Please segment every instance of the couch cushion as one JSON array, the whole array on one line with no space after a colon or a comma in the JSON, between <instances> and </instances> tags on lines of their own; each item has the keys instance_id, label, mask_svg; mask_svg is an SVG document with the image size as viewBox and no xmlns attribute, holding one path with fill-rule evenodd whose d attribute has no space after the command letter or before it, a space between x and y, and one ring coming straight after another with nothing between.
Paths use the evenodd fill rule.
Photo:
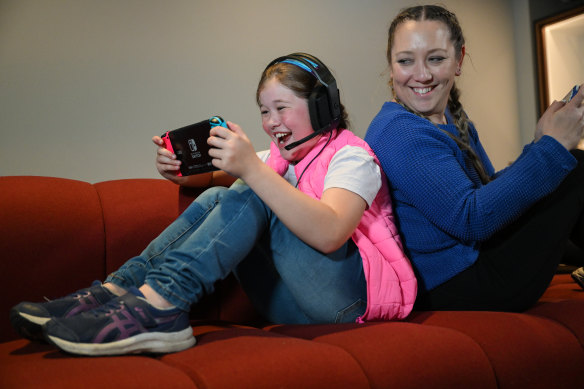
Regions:
<instances>
[{"instance_id":1,"label":"couch cushion","mask_svg":"<svg viewBox=\"0 0 584 389\"><path fill-rule=\"evenodd\" d=\"M581 387L581 369L584 364L584 351L573 333L564 326L552 320L528 314L497 312L474 312L470 311L452 312L415 312L409 317L410 321L426 325L446 327L470 336L484 351L492 365L499 387L543 388L558 387Z\"/></svg>"},{"instance_id":2,"label":"couch cushion","mask_svg":"<svg viewBox=\"0 0 584 389\"><path fill-rule=\"evenodd\" d=\"M106 237L105 246L107 263L106 268L107 274L119 268L125 261L134 256L139 255L149 242L157 236L179 216L178 192L178 186L166 180L156 179L127 179L101 182L94 185L102 205Z\"/></svg>"},{"instance_id":3,"label":"couch cushion","mask_svg":"<svg viewBox=\"0 0 584 389\"><path fill-rule=\"evenodd\" d=\"M479 345L465 334L445 328L398 322L372 322L364 324L343 324L308 326L279 325L268 328L269 331L313 340L319 342L337 346L347 351L362 366L372 388L419 388L423 387L434 388L496 388L497 384L489 360Z\"/></svg>"},{"instance_id":4,"label":"couch cushion","mask_svg":"<svg viewBox=\"0 0 584 389\"><path fill-rule=\"evenodd\" d=\"M0 344L0 388L61 389L82 389L127 388L156 389L170 387L179 389L196 388L196 386L186 374L179 370L166 364L155 358L142 356L100 357L80 357L70 356L58 351L50 345L29 342L25 340L18 340Z\"/></svg>"},{"instance_id":5,"label":"couch cushion","mask_svg":"<svg viewBox=\"0 0 584 389\"><path fill-rule=\"evenodd\" d=\"M570 274L556 274L552 280L552 281L540 299L540 301L548 301L575 300L584 300L584 290L571 278Z\"/></svg>"},{"instance_id":6,"label":"couch cushion","mask_svg":"<svg viewBox=\"0 0 584 389\"><path fill-rule=\"evenodd\" d=\"M541 302L527 312L530 314L541 316L555 321L561 324L574 334L582 346L584 347L584 301L578 300L564 300L566 301L550 302Z\"/></svg>"},{"instance_id":7,"label":"couch cushion","mask_svg":"<svg viewBox=\"0 0 584 389\"><path fill-rule=\"evenodd\" d=\"M99 198L93 186L84 182L66 179L46 177L0 177L0 250L2 257L0 264L0 282L11 287L3 289L3 295L0 301L0 312L5 312L0 321L0 341L16 338L16 334L9 325L7 313L10 307L21 301L41 301L45 292L49 298L59 297L89 285L95 279L102 277L104 270L104 228Z\"/></svg>"},{"instance_id":8,"label":"couch cushion","mask_svg":"<svg viewBox=\"0 0 584 389\"><path fill-rule=\"evenodd\" d=\"M204 325L194 328L198 343L192 348L179 353L166 355L161 359L166 363L185 371L198 386L213 388L331 388L368 388L369 384L358 362L353 359L351 355L341 348L327 344L289 337L253 328L212 326Z\"/></svg>"}]
</instances>

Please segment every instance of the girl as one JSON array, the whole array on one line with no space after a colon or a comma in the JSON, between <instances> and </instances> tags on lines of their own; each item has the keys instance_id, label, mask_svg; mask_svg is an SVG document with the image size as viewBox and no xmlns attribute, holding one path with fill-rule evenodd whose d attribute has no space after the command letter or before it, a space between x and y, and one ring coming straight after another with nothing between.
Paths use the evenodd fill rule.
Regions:
<instances>
[{"instance_id":1,"label":"girl","mask_svg":"<svg viewBox=\"0 0 584 389\"><path fill-rule=\"evenodd\" d=\"M521 311L533 305L547 287L562 256L564 246L570 237L579 245L584 244L584 169L582 152L575 149L584 131L584 88L568 103L554 102L539 120L533 141L512 165L496 174L472 124L462 107L454 80L460 75L465 54L465 41L456 16L444 8L436 6L419 6L406 9L394 19L389 29L387 53L394 99L384 105L369 127L365 140L372 146L388 178L400 232L417 274L421 289L415 308L433 310L498 310Z\"/></svg>"},{"instance_id":2,"label":"girl","mask_svg":"<svg viewBox=\"0 0 584 389\"><path fill-rule=\"evenodd\" d=\"M392 217L389 193L376 159L367 145L347 129L346 115L338 97L336 82L324 64L311 55L296 53L273 61L263 72L257 91L263 129L272 141L269 151L256 154L247 136L236 123L227 122L229 129L216 127L211 132L209 140L214 165L239 179L229 189L216 187L206 191L139 256L133 258L108 277L104 285L98 284L62 299L40 304L22 303L12 310L12 323L27 336L42 326L46 339L64 350L87 355L108 355L135 352L175 352L195 344L188 318L189 307L205 294L212 292L216 281L234 271L255 306L268 320L278 323L329 323L362 320L403 318L411 311L416 293L416 282L409 261L403 254ZM163 148L160 137L153 137L158 148L157 167L164 177L187 185L189 177L177 177L178 163L173 155Z\"/></svg>"}]
</instances>

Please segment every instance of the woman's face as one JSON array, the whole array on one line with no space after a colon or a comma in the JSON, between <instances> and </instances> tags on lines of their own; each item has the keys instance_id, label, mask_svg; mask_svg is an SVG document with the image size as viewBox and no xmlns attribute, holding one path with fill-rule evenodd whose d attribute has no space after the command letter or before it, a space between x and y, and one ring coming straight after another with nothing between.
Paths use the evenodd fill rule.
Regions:
<instances>
[{"instance_id":1,"label":"woman's face","mask_svg":"<svg viewBox=\"0 0 584 389\"><path fill-rule=\"evenodd\" d=\"M393 45L391 49L391 62L390 67L394 91L399 100L412 109L426 116L434 123L445 123L444 112L446 108L450 91L454 83L455 76L459 76L464 56L464 46L458 58L453 44L450 39L450 33L447 26L443 22L430 20L418 21L409 20L400 24L395 31Z\"/></svg>"},{"instance_id":2,"label":"woman's face","mask_svg":"<svg viewBox=\"0 0 584 389\"><path fill-rule=\"evenodd\" d=\"M260 110L262 118L262 125L265 132L270 136L272 140L279 148L282 157L289 161L300 161L312 148L316 144L320 137L320 135L290 150L285 150L285 146L301 139L313 133L309 113L307 100L298 96L290 89L282 84L275 78L271 78L265 82L259 94Z\"/></svg>"}]
</instances>

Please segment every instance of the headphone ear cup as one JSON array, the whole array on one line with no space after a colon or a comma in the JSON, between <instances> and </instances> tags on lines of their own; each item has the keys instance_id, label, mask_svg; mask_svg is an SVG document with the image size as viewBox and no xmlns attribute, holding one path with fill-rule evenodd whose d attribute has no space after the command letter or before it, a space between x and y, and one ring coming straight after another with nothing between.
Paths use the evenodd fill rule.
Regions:
<instances>
[{"instance_id":1,"label":"headphone ear cup","mask_svg":"<svg viewBox=\"0 0 584 389\"><path fill-rule=\"evenodd\" d=\"M331 106L326 87L322 85L318 85L313 90L308 100L309 112L312 126L314 131L319 131L324 129L330 125L333 120L331 113Z\"/></svg>"}]
</instances>

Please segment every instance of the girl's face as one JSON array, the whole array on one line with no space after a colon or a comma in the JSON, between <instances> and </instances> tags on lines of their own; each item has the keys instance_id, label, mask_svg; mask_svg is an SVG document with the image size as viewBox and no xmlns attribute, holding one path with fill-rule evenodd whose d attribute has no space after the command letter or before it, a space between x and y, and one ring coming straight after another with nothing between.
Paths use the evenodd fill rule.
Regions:
<instances>
[{"instance_id":1,"label":"girl's face","mask_svg":"<svg viewBox=\"0 0 584 389\"><path fill-rule=\"evenodd\" d=\"M314 146L319 141L320 135L288 151L283 147L289 144L299 140L313 133L308 108L307 100L298 96L290 89L282 84L275 78L271 78L264 83L259 95L260 107L263 129L270 136L272 140L279 148L282 157L287 160L292 162L301 160Z\"/></svg>"},{"instance_id":2,"label":"girl's face","mask_svg":"<svg viewBox=\"0 0 584 389\"><path fill-rule=\"evenodd\" d=\"M450 32L443 22L430 20L418 21L409 20L402 23L396 28L391 53L391 61L390 65L394 91L397 97L406 105L412 109L426 116L434 123L445 123L444 112L446 108L450 91L454 83L455 76L459 76L465 50L463 46L459 59L456 55L454 46L450 39Z\"/></svg>"}]
</instances>

